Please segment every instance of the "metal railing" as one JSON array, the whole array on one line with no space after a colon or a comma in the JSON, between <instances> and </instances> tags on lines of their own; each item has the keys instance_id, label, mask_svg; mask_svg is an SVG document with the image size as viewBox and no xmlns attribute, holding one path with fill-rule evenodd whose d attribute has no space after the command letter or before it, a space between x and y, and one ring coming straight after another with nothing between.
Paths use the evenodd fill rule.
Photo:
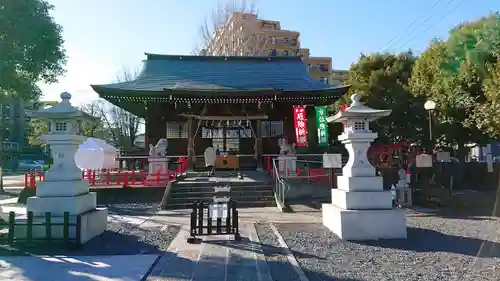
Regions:
<instances>
[{"instance_id":1,"label":"metal railing","mask_svg":"<svg viewBox=\"0 0 500 281\"><path fill-rule=\"evenodd\" d=\"M276 163L277 159L273 159L272 163L273 163L274 176L275 180L275 184L273 192L277 206L280 210L280 211L284 212L289 210L289 206L286 203L286 194L290 188L289 184L283 179L280 176L279 170L277 165Z\"/></svg>"}]
</instances>

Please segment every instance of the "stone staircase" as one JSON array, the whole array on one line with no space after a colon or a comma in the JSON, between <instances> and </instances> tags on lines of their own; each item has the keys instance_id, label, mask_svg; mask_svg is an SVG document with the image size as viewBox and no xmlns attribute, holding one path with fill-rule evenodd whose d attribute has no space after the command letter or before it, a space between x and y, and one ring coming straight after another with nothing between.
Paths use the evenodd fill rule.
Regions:
<instances>
[{"instance_id":1,"label":"stone staircase","mask_svg":"<svg viewBox=\"0 0 500 281\"><path fill-rule=\"evenodd\" d=\"M274 182L272 179L259 173L257 177L254 171L250 173L244 173L243 179L238 179L234 174L229 176L218 174L216 178L189 176L185 179L172 184L166 206L166 209L188 209L192 207L192 203L196 201L202 201L211 202L215 195L214 186L231 186L231 190L229 196L236 201L239 208L258 207L271 207L276 206L273 192Z\"/></svg>"}]
</instances>

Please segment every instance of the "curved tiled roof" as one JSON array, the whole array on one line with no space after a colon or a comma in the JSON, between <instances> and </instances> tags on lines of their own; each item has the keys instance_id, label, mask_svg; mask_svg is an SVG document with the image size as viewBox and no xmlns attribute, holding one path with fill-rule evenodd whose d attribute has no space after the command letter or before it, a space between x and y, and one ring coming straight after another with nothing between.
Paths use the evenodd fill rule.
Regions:
<instances>
[{"instance_id":1,"label":"curved tiled roof","mask_svg":"<svg viewBox=\"0 0 500 281\"><path fill-rule=\"evenodd\" d=\"M298 92L304 92L325 91L348 87L344 86L337 87L325 84L311 79L300 57L231 57L197 56L169 55L147 54L147 59L143 61L142 69L139 74L134 80L118 83L102 85L92 85L95 91L101 94L111 91L122 91L159 92L180 90L202 92L206 91L227 92L263 91Z\"/></svg>"}]
</instances>

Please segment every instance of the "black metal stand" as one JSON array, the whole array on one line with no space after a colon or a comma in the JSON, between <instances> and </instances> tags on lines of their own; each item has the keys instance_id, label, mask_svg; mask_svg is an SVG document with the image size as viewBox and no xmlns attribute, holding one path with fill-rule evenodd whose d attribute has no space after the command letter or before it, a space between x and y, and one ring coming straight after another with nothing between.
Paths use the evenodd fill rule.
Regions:
<instances>
[{"instance_id":1,"label":"black metal stand","mask_svg":"<svg viewBox=\"0 0 500 281\"><path fill-rule=\"evenodd\" d=\"M236 208L236 204L232 199L226 203L228 208L227 213L227 217L223 218L214 218L210 216L209 210L210 204L198 201L193 203L193 208L190 217L190 236L186 242L192 244L197 243L201 243L201 239L197 238L197 236L217 235L234 235L234 241L241 241L241 236L239 232L238 212ZM215 220L215 225L212 224Z\"/></svg>"}]
</instances>

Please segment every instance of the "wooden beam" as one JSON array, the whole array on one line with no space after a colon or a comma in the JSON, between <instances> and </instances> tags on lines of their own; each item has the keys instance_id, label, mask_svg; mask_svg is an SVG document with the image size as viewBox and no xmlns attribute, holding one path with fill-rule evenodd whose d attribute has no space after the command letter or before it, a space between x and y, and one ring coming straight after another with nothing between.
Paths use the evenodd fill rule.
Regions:
<instances>
[{"instance_id":1,"label":"wooden beam","mask_svg":"<svg viewBox=\"0 0 500 281\"><path fill-rule=\"evenodd\" d=\"M199 120L220 121L235 120L239 121L240 120L244 121L247 120L268 120L268 115L245 116L207 116L191 114L180 114L178 115L183 116L189 118L193 118Z\"/></svg>"}]
</instances>

